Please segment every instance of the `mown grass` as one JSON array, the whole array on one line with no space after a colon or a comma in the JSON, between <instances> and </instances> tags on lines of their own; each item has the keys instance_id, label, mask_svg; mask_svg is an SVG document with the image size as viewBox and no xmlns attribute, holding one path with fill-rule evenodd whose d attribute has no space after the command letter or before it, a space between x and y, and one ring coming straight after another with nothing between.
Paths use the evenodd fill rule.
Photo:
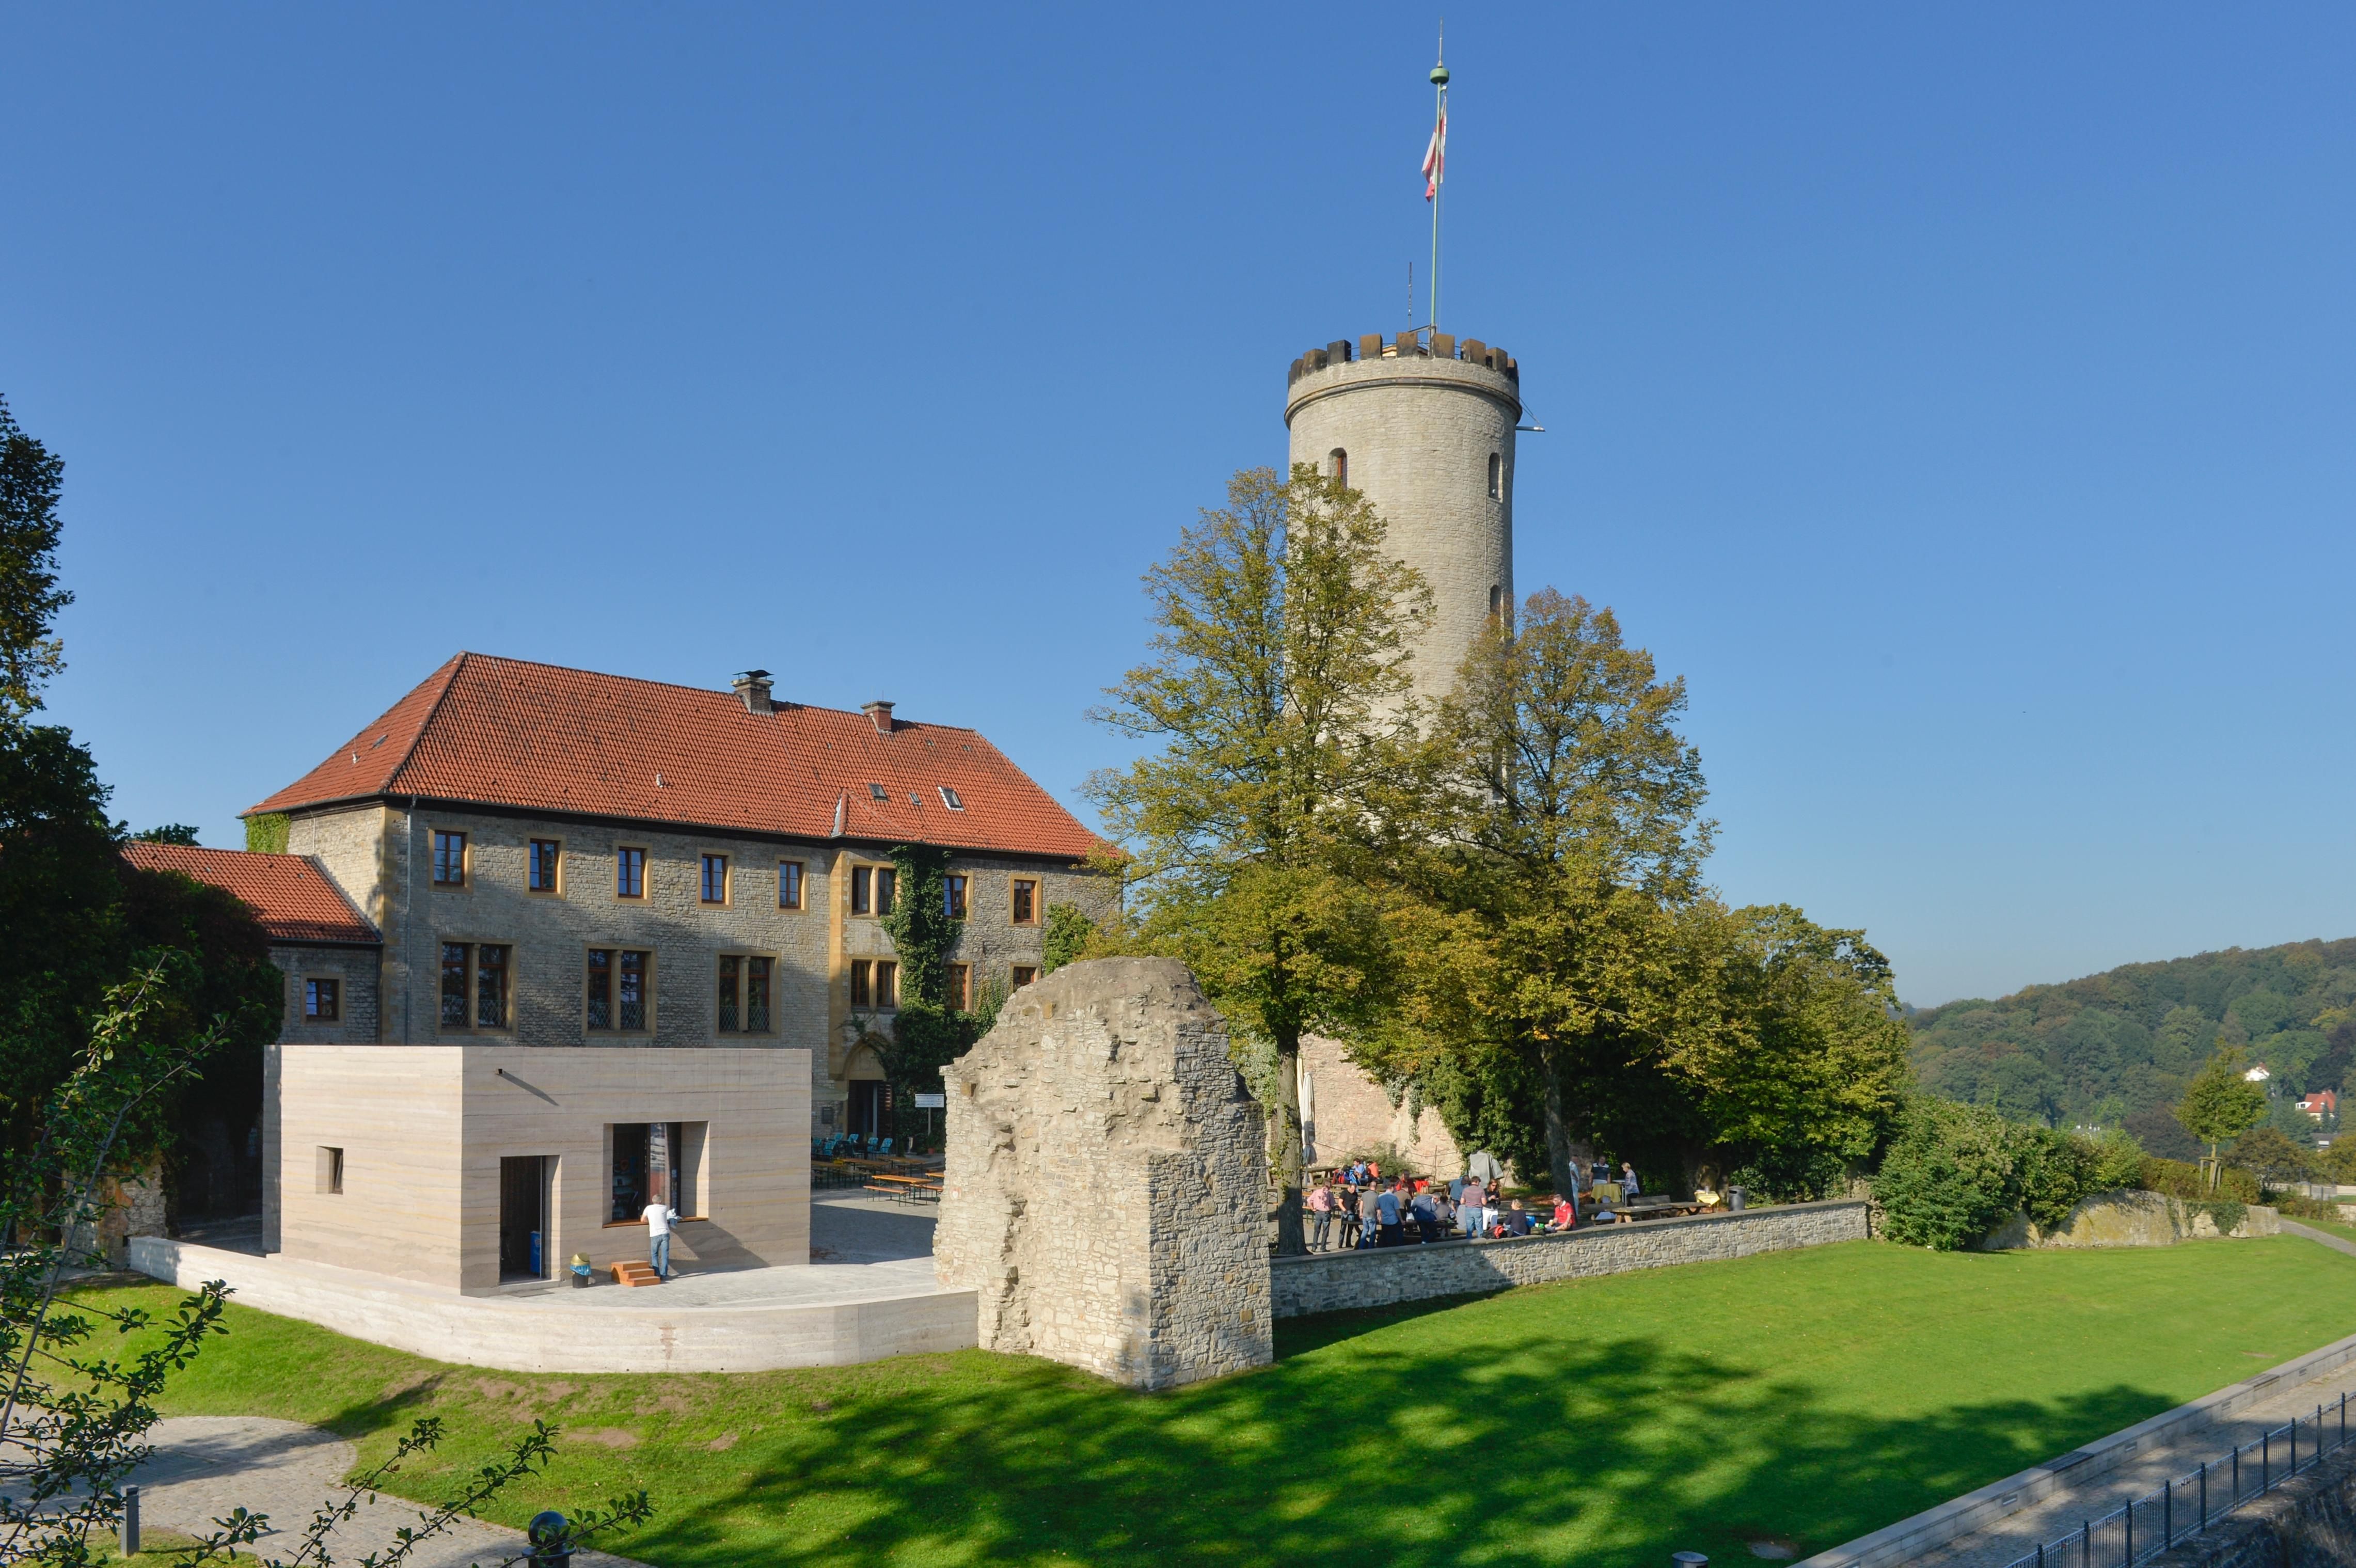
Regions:
<instances>
[{"instance_id":1,"label":"mown grass","mask_svg":"<svg viewBox=\"0 0 2356 1568\"><path fill-rule=\"evenodd\" d=\"M974 1351L836 1369L745 1375L538 1376L445 1366L245 1309L167 1397L173 1413L263 1413L316 1423L357 1439L366 1461L422 1413L448 1422L442 1466L402 1480L408 1494L431 1498L537 1415L562 1425L562 1456L547 1477L503 1499L504 1522L645 1485L659 1519L613 1548L668 1568L745 1564L1653 1564L1680 1547L1740 1559L1748 1541L1778 1538L1807 1555L2356 1330L2356 1259L2285 1236L2144 1250L1950 1255L1865 1243L1515 1291L1472 1303L1282 1324L1276 1366L1171 1394L1139 1397L1051 1363ZM174 1293L134 1286L122 1293L161 1304Z\"/></svg>"}]
</instances>

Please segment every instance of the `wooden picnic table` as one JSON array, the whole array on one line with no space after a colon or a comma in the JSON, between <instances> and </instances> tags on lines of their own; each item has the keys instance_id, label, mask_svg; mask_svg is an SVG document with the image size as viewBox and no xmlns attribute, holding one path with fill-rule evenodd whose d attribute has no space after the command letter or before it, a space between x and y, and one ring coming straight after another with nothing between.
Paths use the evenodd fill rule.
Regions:
<instances>
[{"instance_id":1,"label":"wooden picnic table","mask_svg":"<svg viewBox=\"0 0 2356 1568\"><path fill-rule=\"evenodd\" d=\"M866 1189L902 1199L938 1198L942 1189L939 1180L934 1178L887 1173L877 1173L868 1181Z\"/></svg>"}]
</instances>

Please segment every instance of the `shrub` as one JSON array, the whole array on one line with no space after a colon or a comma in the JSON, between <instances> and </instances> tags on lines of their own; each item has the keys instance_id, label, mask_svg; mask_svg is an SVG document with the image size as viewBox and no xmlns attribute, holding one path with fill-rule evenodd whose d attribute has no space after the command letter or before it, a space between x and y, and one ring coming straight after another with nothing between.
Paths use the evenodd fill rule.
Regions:
<instances>
[{"instance_id":1,"label":"shrub","mask_svg":"<svg viewBox=\"0 0 2356 1568\"><path fill-rule=\"evenodd\" d=\"M2199 1166L2187 1162L2146 1157L2136 1185L2149 1190L2197 1203L2211 1200L2206 1174ZM2229 1168L2223 1170L2221 1185L2215 1198L2247 1205L2261 1201L2258 1179L2248 1171Z\"/></svg>"},{"instance_id":2,"label":"shrub","mask_svg":"<svg viewBox=\"0 0 2356 1568\"><path fill-rule=\"evenodd\" d=\"M1874 1196L1883 1208L1885 1232L1894 1241L1942 1250L1957 1250L1990 1231L2019 1208L2017 1135L2026 1131L1984 1109L1923 1096L1911 1104L1873 1184Z\"/></svg>"}]
</instances>

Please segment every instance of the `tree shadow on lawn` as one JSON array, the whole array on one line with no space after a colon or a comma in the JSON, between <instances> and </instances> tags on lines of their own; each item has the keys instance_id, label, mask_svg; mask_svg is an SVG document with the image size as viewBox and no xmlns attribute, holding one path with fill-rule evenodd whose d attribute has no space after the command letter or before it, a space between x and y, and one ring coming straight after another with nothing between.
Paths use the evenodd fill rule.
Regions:
<instances>
[{"instance_id":1,"label":"tree shadow on lawn","mask_svg":"<svg viewBox=\"0 0 2356 1568\"><path fill-rule=\"evenodd\" d=\"M1031 1361L985 1392L948 1385L902 1391L830 1420L825 1445L773 1443L757 1459L757 1477L691 1516L670 1515L615 1548L666 1565L1013 1563L1388 1564L1652 1564L1682 1548L1737 1558L1748 1541L1773 1535L1813 1553L2170 1407L2168 1396L2125 1387L2042 1402L2004 1401L1887 1420L1825 1408L1811 1388L1644 1339L1590 1351L1531 1337L1454 1345L1364 1346L1161 1396L1130 1395L1064 1368Z\"/></svg>"}]
</instances>

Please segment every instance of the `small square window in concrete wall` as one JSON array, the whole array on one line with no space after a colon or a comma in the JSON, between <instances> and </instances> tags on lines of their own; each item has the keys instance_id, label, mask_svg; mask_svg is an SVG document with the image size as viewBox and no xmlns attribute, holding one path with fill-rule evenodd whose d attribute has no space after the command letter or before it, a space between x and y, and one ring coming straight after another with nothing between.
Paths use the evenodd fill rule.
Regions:
<instances>
[{"instance_id":1,"label":"small square window in concrete wall","mask_svg":"<svg viewBox=\"0 0 2356 1568\"><path fill-rule=\"evenodd\" d=\"M344 1150L340 1147L321 1146L316 1149L316 1190L323 1194L341 1194L344 1189Z\"/></svg>"}]
</instances>

